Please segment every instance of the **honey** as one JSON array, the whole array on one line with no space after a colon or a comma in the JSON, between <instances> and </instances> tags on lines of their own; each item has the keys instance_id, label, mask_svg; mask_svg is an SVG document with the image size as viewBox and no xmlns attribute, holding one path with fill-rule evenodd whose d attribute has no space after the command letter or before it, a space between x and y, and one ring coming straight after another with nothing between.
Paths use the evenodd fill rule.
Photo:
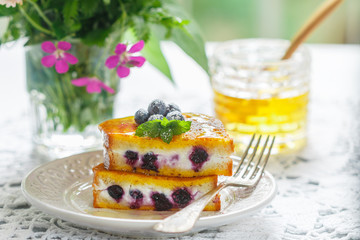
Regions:
<instances>
[{"instance_id":1,"label":"honey","mask_svg":"<svg viewBox=\"0 0 360 240\"><path fill-rule=\"evenodd\" d=\"M281 152L285 149L300 149L305 143L307 109L308 99L308 92L300 95L286 98L273 97L264 99L246 99L227 96L214 90L214 104L216 117L220 119L224 124L229 133L234 139L238 151L242 150L247 145L246 137L256 133L275 135L277 139L274 152ZM293 139L290 144L287 139Z\"/></svg>"},{"instance_id":2,"label":"honey","mask_svg":"<svg viewBox=\"0 0 360 240\"><path fill-rule=\"evenodd\" d=\"M241 153L246 147L254 133L277 136L271 154L291 153L302 148L306 142L306 131L307 111L311 67L311 60L309 52L305 46L301 46L289 59L281 60L289 44L289 41L278 39L241 39L221 43L216 47L210 60L211 83L214 94L214 110L216 115L224 124L227 131L234 140L236 151Z\"/></svg>"}]
</instances>

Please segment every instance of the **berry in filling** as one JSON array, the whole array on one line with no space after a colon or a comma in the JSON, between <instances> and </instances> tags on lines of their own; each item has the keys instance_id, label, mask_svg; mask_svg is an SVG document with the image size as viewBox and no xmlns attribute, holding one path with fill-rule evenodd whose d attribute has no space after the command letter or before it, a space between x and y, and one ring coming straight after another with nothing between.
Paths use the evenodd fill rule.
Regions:
<instances>
[{"instance_id":1,"label":"berry in filling","mask_svg":"<svg viewBox=\"0 0 360 240\"><path fill-rule=\"evenodd\" d=\"M166 211L171 209L172 207L172 203L167 198L164 194L160 193L156 193L152 194L151 198L153 201L155 206L155 210L160 211Z\"/></svg>"},{"instance_id":2,"label":"berry in filling","mask_svg":"<svg viewBox=\"0 0 360 240\"><path fill-rule=\"evenodd\" d=\"M141 166L142 169L145 169L154 171L158 172L158 168L156 163L157 159L157 156L152 152L148 152L143 156L142 161L143 162Z\"/></svg>"},{"instance_id":3,"label":"berry in filling","mask_svg":"<svg viewBox=\"0 0 360 240\"><path fill-rule=\"evenodd\" d=\"M129 195L130 193L130 196L136 201L134 201L130 204L130 208L133 209L135 209L140 208L140 207L142 203L143 197L143 193L142 195L141 191L137 190L130 190Z\"/></svg>"},{"instance_id":4,"label":"berry in filling","mask_svg":"<svg viewBox=\"0 0 360 240\"><path fill-rule=\"evenodd\" d=\"M138 153L133 151L127 150L129 151L126 151L124 156L126 159L126 163L129 165L134 166L138 159L139 159L138 154Z\"/></svg>"},{"instance_id":5,"label":"berry in filling","mask_svg":"<svg viewBox=\"0 0 360 240\"><path fill-rule=\"evenodd\" d=\"M141 191L137 190L130 190L130 196L134 199L136 200L144 198L143 197L143 193L142 195Z\"/></svg>"},{"instance_id":6,"label":"berry in filling","mask_svg":"<svg viewBox=\"0 0 360 240\"><path fill-rule=\"evenodd\" d=\"M189 156L190 161L193 163L193 170L197 172L199 171L204 163L205 162L207 161L209 156L207 152L201 147L194 147L193 150Z\"/></svg>"},{"instance_id":7,"label":"berry in filling","mask_svg":"<svg viewBox=\"0 0 360 240\"><path fill-rule=\"evenodd\" d=\"M184 187L183 189L179 189L172 193L172 195L171 195L173 200L178 206L178 207L182 208L189 204L189 203L192 199L191 195Z\"/></svg>"},{"instance_id":8,"label":"berry in filling","mask_svg":"<svg viewBox=\"0 0 360 240\"><path fill-rule=\"evenodd\" d=\"M118 202L120 201L124 193L123 188L121 186L117 185L113 185L109 187L108 186L107 192L108 190L109 195Z\"/></svg>"}]
</instances>

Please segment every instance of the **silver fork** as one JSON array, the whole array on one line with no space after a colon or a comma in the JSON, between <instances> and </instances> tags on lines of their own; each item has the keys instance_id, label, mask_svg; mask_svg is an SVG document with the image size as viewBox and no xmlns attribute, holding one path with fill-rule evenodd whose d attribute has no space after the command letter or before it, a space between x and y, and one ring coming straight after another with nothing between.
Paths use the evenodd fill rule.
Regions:
<instances>
[{"instance_id":1,"label":"silver fork","mask_svg":"<svg viewBox=\"0 0 360 240\"><path fill-rule=\"evenodd\" d=\"M257 142L251 155L247 162L245 161L255 137L255 133L252 137L250 142L245 151L240 159L235 157L235 158L240 160L239 164L233 175L224 181L219 183L217 187L189 205L176 213L164 219L160 222L154 225L153 229L157 231L169 233L179 233L191 230L207 203L213 199L217 193L228 186L237 187L244 187L247 189L254 189L260 180L262 176L270 154L275 138L273 137L265 159L262 159L270 137L271 136L267 136L266 140L259 156L254 163L255 156L261 140L261 134L258 138Z\"/></svg>"}]
</instances>

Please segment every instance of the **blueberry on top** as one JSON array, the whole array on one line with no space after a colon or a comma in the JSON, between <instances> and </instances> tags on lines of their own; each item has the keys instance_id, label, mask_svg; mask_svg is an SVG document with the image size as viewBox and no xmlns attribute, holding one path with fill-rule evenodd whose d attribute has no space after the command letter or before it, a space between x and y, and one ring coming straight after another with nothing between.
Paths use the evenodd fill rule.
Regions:
<instances>
[{"instance_id":1,"label":"blueberry on top","mask_svg":"<svg viewBox=\"0 0 360 240\"><path fill-rule=\"evenodd\" d=\"M143 109L139 109L135 114L134 118L136 123L140 125L140 124L144 123L148 120L149 116L149 114L147 110Z\"/></svg>"},{"instance_id":2,"label":"blueberry on top","mask_svg":"<svg viewBox=\"0 0 360 240\"><path fill-rule=\"evenodd\" d=\"M156 114L165 115L166 113L166 106L165 102L159 99L155 99L149 104L148 109L149 114L152 115Z\"/></svg>"},{"instance_id":3,"label":"blueberry on top","mask_svg":"<svg viewBox=\"0 0 360 240\"><path fill-rule=\"evenodd\" d=\"M173 111L169 113L168 113L166 117L169 121L172 120L179 120L184 121L185 119L183 115L178 111Z\"/></svg>"},{"instance_id":4,"label":"blueberry on top","mask_svg":"<svg viewBox=\"0 0 360 240\"><path fill-rule=\"evenodd\" d=\"M148 121L157 120L161 120L165 117L164 116L159 114L154 114L156 115L151 115L148 120Z\"/></svg>"},{"instance_id":5,"label":"blueberry on top","mask_svg":"<svg viewBox=\"0 0 360 240\"><path fill-rule=\"evenodd\" d=\"M179 189L172 193L172 195L171 195L174 202L180 207L186 207L184 206L188 205L192 198L190 193L184 188L183 189Z\"/></svg>"},{"instance_id":6,"label":"blueberry on top","mask_svg":"<svg viewBox=\"0 0 360 240\"><path fill-rule=\"evenodd\" d=\"M171 112L176 111L182 112L181 111L179 107L177 107L179 106L173 103L171 103L167 105L166 108L166 115Z\"/></svg>"},{"instance_id":7,"label":"blueberry on top","mask_svg":"<svg viewBox=\"0 0 360 240\"><path fill-rule=\"evenodd\" d=\"M164 194L160 193L154 193L151 197L153 201L155 206L155 210L159 211L163 211L170 210L172 207L172 203L167 198Z\"/></svg>"},{"instance_id":8,"label":"blueberry on top","mask_svg":"<svg viewBox=\"0 0 360 240\"><path fill-rule=\"evenodd\" d=\"M122 196L123 196L124 192L122 187L118 185L113 185L109 187L108 186L107 192L108 190L109 195L117 201L121 200Z\"/></svg>"},{"instance_id":9,"label":"blueberry on top","mask_svg":"<svg viewBox=\"0 0 360 240\"><path fill-rule=\"evenodd\" d=\"M138 153L130 150L127 150L125 153L124 157L126 158L126 163L132 166L135 165L135 164L139 158Z\"/></svg>"}]
</instances>

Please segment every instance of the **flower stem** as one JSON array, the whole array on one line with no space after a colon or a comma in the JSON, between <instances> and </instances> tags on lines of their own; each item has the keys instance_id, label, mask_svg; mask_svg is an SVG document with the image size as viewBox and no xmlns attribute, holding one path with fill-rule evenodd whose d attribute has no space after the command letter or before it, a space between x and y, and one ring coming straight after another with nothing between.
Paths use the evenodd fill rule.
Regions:
<instances>
[{"instance_id":1,"label":"flower stem","mask_svg":"<svg viewBox=\"0 0 360 240\"><path fill-rule=\"evenodd\" d=\"M54 36L54 34L49 30L44 28L34 21L25 11L22 6L19 6L19 9L20 11L25 17L32 26L38 30L49 35Z\"/></svg>"},{"instance_id":2,"label":"flower stem","mask_svg":"<svg viewBox=\"0 0 360 240\"><path fill-rule=\"evenodd\" d=\"M52 24L50 20L48 19L40 8L36 3L31 0L27 0L28 2L32 4L35 9L38 13L41 18L42 16L42 19L46 22L48 26L52 28Z\"/></svg>"}]
</instances>

